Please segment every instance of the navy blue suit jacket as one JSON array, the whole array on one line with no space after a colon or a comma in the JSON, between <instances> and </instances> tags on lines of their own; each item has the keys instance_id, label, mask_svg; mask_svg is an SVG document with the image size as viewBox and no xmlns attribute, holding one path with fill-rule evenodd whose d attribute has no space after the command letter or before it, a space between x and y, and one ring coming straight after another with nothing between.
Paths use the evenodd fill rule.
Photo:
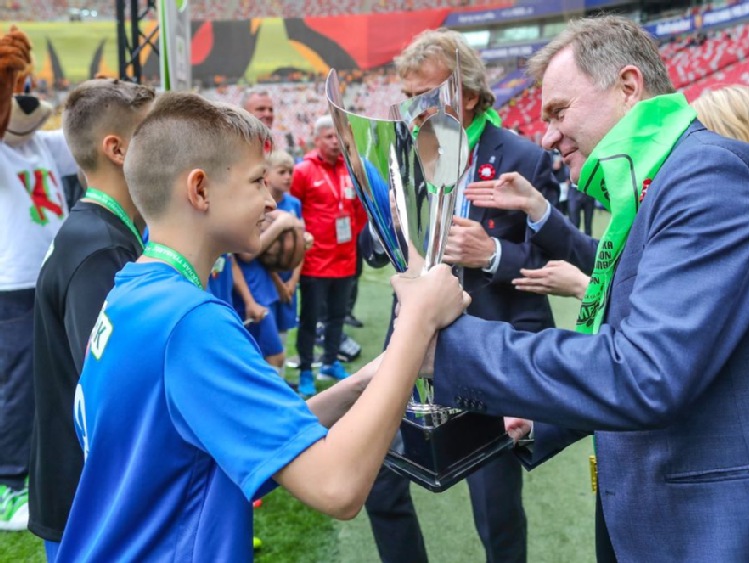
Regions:
<instances>
[{"instance_id":1,"label":"navy blue suit jacket","mask_svg":"<svg viewBox=\"0 0 749 563\"><path fill-rule=\"evenodd\" d=\"M595 431L603 512L619 562L744 562L749 560L749 145L715 135L695 121L685 133L652 182L634 223L611 286L606 319L597 335L585 335L555 328L533 334L513 330L511 325L464 316L440 334L435 357L435 399L438 404L538 420L530 466L541 463L584 434ZM592 243L563 222L544 226L556 229L553 238L584 261Z\"/></svg>"},{"instance_id":2,"label":"navy blue suit jacket","mask_svg":"<svg viewBox=\"0 0 749 563\"><path fill-rule=\"evenodd\" d=\"M463 276L463 286L473 297L468 313L485 319L507 321L517 328L535 332L554 325L552 313L546 296L516 290L510 281L520 275L520 268L537 268L543 266L548 260L546 253L528 240L526 216L523 212L488 209L471 206L468 218L479 222L490 236L499 240L501 245L501 259L497 270L493 276L477 268L465 268ZM480 138L474 171L473 181L493 180L503 173L517 171L526 178L554 204L559 198L559 186L553 174L551 155L528 140L502 128L487 124ZM494 172L491 176L480 176L481 171Z\"/></svg>"}]
</instances>

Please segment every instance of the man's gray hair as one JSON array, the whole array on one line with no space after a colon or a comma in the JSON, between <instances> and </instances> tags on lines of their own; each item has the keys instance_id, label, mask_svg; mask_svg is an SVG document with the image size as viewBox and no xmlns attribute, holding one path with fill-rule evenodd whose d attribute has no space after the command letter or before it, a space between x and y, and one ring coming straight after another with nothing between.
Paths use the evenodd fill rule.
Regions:
<instances>
[{"instance_id":1,"label":"man's gray hair","mask_svg":"<svg viewBox=\"0 0 749 563\"><path fill-rule=\"evenodd\" d=\"M462 35L458 31L443 29L425 31L416 36L412 42L394 61L397 73L402 79L413 73L418 73L426 61L431 60L441 65L452 74L456 66L456 50L460 56L461 77L464 89L480 96L475 110L480 113L492 107L496 99L488 85L485 66L475 50L470 47Z\"/></svg>"},{"instance_id":2,"label":"man's gray hair","mask_svg":"<svg viewBox=\"0 0 749 563\"><path fill-rule=\"evenodd\" d=\"M631 20L618 16L605 16L571 20L566 28L553 40L531 57L528 62L527 71L534 79L541 81L552 59L560 52L568 47L572 49L577 67L593 81L600 89L605 90L615 85L623 68L628 65L633 65L642 72L644 85L647 94L651 96L673 93L675 90L654 41L648 33Z\"/></svg>"},{"instance_id":3,"label":"man's gray hair","mask_svg":"<svg viewBox=\"0 0 749 563\"><path fill-rule=\"evenodd\" d=\"M334 126L332 117L328 114L320 117L316 120L314 127L314 137L318 137L322 131L326 129L333 128Z\"/></svg>"},{"instance_id":4,"label":"man's gray hair","mask_svg":"<svg viewBox=\"0 0 749 563\"><path fill-rule=\"evenodd\" d=\"M244 108L253 96L266 97L272 97L271 92L264 88L256 86L249 88L245 90L242 96L240 105Z\"/></svg>"}]
</instances>

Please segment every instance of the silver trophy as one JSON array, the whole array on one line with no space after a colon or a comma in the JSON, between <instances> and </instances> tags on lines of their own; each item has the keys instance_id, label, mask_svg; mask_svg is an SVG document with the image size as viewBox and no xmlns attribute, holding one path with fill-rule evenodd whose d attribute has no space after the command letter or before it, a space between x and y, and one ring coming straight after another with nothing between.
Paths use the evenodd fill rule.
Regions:
<instances>
[{"instance_id":1,"label":"silver trophy","mask_svg":"<svg viewBox=\"0 0 749 563\"><path fill-rule=\"evenodd\" d=\"M341 99L339 82L335 70L330 71L326 85L329 109L339 138L343 155L357 193L367 213L370 222L392 264L400 272L417 267L425 271L441 262L454 211L457 186L468 168L468 143L462 124L462 86L458 60L456 69L444 83L432 90L391 106L389 119L375 119L355 114L344 109ZM512 441L505 432L502 419L434 404L431 378L419 378L401 424L402 448L388 452L385 463L392 470L433 491L445 490L500 453L512 446Z\"/></svg>"}]
</instances>

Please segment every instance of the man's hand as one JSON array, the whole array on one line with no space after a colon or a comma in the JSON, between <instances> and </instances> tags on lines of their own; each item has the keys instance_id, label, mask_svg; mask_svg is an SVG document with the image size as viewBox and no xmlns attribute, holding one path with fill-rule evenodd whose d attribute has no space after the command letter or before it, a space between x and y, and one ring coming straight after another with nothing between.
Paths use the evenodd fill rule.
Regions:
<instances>
[{"instance_id":1,"label":"man's hand","mask_svg":"<svg viewBox=\"0 0 749 563\"><path fill-rule=\"evenodd\" d=\"M504 417L505 429L507 433L513 440L516 444L530 433L532 429L532 422L526 419L509 417Z\"/></svg>"},{"instance_id":2,"label":"man's hand","mask_svg":"<svg viewBox=\"0 0 749 563\"><path fill-rule=\"evenodd\" d=\"M573 296L582 300L587 290L590 278L576 267L567 261L550 261L543 267L539 269L521 269L520 272L524 277L513 279L512 283L517 290L541 294L550 294L564 296Z\"/></svg>"},{"instance_id":3,"label":"man's hand","mask_svg":"<svg viewBox=\"0 0 749 563\"><path fill-rule=\"evenodd\" d=\"M516 172L501 174L497 180L471 183L465 190L465 197L478 207L508 210L519 210L525 212L532 222L536 222L542 218L546 211L549 204L542 194L526 180L523 176Z\"/></svg>"},{"instance_id":4,"label":"man's hand","mask_svg":"<svg viewBox=\"0 0 749 563\"><path fill-rule=\"evenodd\" d=\"M471 268L481 268L486 267L489 260L496 250L496 244L479 222L455 216L448 236L443 262Z\"/></svg>"}]
</instances>

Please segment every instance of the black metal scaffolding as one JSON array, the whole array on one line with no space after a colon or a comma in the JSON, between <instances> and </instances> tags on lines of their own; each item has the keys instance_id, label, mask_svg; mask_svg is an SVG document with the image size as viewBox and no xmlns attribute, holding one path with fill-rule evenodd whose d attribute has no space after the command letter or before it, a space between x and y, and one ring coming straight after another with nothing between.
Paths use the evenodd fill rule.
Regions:
<instances>
[{"instance_id":1,"label":"black metal scaffolding","mask_svg":"<svg viewBox=\"0 0 749 563\"><path fill-rule=\"evenodd\" d=\"M116 4L117 32L119 68L119 79L127 80L138 83L142 83L142 67L139 55L146 45L150 45L155 53L159 53L158 44L154 39L158 33L158 26L146 36L141 30L141 23L150 13L157 14L155 0L115 0ZM128 14L129 16L129 31L127 23ZM129 4L129 14L127 9Z\"/></svg>"}]
</instances>

